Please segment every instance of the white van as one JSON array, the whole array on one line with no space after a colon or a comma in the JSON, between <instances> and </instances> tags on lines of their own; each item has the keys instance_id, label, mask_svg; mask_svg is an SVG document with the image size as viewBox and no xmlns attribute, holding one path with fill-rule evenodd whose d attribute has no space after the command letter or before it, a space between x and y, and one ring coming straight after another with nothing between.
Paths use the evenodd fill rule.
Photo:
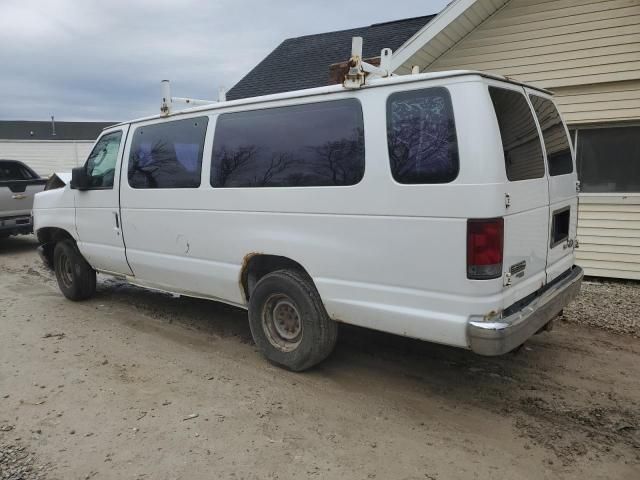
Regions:
<instances>
[{"instance_id":1,"label":"white van","mask_svg":"<svg viewBox=\"0 0 640 480\"><path fill-rule=\"evenodd\" d=\"M566 128L549 93L507 79L476 72L460 71L382 78L356 90L333 86L221 103L129 122L104 129L84 167L74 170L71 184L38 194L34 206L35 225L44 259L54 268L61 291L72 300L86 299L96 291L96 272L117 276L135 284L168 292L224 302L247 309L254 341L269 360L296 371L307 369L327 357L336 343L338 321L467 349L486 356L510 352L546 326L578 293L583 274L573 263L576 244L577 180L574 157Z\"/></svg>"}]
</instances>

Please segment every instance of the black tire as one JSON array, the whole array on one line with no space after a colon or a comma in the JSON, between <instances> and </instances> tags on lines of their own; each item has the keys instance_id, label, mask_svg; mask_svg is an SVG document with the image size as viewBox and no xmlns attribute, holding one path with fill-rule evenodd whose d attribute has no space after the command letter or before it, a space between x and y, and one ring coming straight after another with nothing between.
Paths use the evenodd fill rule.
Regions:
<instances>
[{"instance_id":1,"label":"black tire","mask_svg":"<svg viewBox=\"0 0 640 480\"><path fill-rule=\"evenodd\" d=\"M86 261L77 249L74 243L70 240L65 240L56 243L54 250L54 268L58 284L60 289L66 298L75 301L84 300L94 296L96 289L96 273Z\"/></svg>"},{"instance_id":2,"label":"black tire","mask_svg":"<svg viewBox=\"0 0 640 480\"><path fill-rule=\"evenodd\" d=\"M317 364L327 358L334 348L337 340L338 324L329 318L318 293L310 278L298 272L287 270L279 270L266 275L256 284L249 301L249 320L253 339L265 357L272 362L293 371L303 371Z\"/></svg>"}]
</instances>

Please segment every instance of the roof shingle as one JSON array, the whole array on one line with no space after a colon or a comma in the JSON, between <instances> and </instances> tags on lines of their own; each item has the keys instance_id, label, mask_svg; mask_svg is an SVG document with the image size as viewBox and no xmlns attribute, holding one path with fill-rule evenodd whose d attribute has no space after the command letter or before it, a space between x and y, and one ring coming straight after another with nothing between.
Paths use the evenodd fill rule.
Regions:
<instances>
[{"instance_id":1,"label":"roof shingle","mask_svg":"<svg viewBox=\"0 0 640 480\"><path fill-rule=\"evenodd\" d=\"M329 83L329 70L330 65L348 60L351 53L351 39L355 36L362 36L364 41L363 58L378 57L382 48L390 48L395 51L436 15L430 15L371 25L371 26L305 36L285 40L231 89L226 95L229 100L279 93L296 90L323 86Z\"/></svg>"}]
</instances>

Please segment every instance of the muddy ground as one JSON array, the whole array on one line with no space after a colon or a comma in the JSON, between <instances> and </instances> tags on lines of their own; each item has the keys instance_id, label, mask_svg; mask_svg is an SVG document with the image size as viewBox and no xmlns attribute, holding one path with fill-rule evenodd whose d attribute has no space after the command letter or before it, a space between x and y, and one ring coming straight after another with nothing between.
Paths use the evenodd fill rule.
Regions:
<instances>
[{"instance_id":1,"label":"muddy ground","mask_svg":"<svg viewBox=\"0 0 640 480\"><path fill-rule=\"evenodd\" d=\"M576 317L587 315L584 302L551 332L538 335L517 353L494 359L481 358L468 352L351 327L342 328L336 353L318 368L300 375L269 365L254 348L244 311L219 304L147 291L101 277L96 298L80 304L63 299L51 274L40 265L32 236L0 241L0 479L290 479L311 478L342 479L531 479L640 479L640 343L636 335L615 333L581 323ZM638 316L637 297L640 287L632 286L627 316ZM608 301L609 308L616 308L615 298Z\"/></svg>"}]
</instances>

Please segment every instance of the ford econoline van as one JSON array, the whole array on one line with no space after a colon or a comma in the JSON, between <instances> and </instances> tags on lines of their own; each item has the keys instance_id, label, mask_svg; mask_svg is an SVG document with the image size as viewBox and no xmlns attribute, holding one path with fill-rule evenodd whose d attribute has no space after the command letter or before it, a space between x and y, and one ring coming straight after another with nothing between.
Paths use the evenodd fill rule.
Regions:
<instances>
[{"instance_id":1,"label":"ford econoline van","mask_svg":"<svg viewBox=\"0 0 640 480\"><path fill-rule=\"evenodd\" d=\"M103 130L84 166L74 170L70 184L38 194L34 206L35 226L45 261L54 268L61 292L72 301L90 298L96 290L96 272L112 275L144 287L223 302L247 309L253 339L268 359L291 370L302 371L327 358L335 345L340 322L468 349L482 355L503 355L546 327L578 293L583 274L575 262L578 185L574 157L567 129L549 92L499 77L476 72L456 71L376 79L356 90L339 85L214 104L119 124Z\"/></svg>"}]
</instances>

